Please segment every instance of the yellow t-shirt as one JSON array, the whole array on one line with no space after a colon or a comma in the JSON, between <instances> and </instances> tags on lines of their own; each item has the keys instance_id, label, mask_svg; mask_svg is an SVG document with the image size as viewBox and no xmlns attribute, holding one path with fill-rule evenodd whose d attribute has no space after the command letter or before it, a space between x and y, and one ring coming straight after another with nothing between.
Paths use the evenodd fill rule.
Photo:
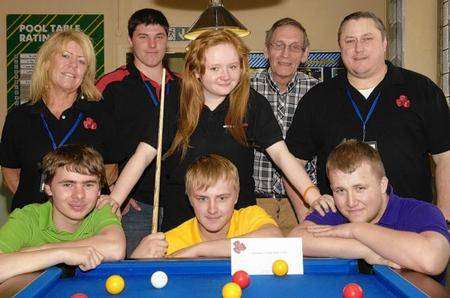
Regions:
<instances>
[{"instance_id":1,"label":"yellow t-shirt","mask_svg":"<svg viewBox=\"0 0 450 298\"><path fill-rule=\"evenodd\" d=\"M241 210L234 210L231 220L229 230L227 234L227 238L231 238L238 237L257 230L264 225L269 224L277 225L275 221L260 207L255 205L240 209ZM195 245L203 241L201 237L198 220L195 217L186 221L177 227L165 233L166 240L168 243L167 256L181 249Z\"/></svg>"}]
</instances>

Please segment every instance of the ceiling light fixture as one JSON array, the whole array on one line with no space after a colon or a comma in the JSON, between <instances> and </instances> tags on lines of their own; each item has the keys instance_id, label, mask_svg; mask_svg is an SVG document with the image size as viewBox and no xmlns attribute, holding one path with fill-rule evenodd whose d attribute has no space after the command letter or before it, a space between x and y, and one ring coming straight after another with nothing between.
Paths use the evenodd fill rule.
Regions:
<instances>
[{"instance_id":1,"label":"ceiling light fixture","mask_svg":"<svg viewBox=\"0 0 450 298\"><path fill-rule=\"evenodd\" d=\"M233 32L240 37L248 36L251 32L241 23L228 11L225 9L221 0L211 0L208 7L200 16L184 36L186 39L193 40L198 36L205 31L213 29L225 29L229 30Z\"/></svg>"}]
</instances>

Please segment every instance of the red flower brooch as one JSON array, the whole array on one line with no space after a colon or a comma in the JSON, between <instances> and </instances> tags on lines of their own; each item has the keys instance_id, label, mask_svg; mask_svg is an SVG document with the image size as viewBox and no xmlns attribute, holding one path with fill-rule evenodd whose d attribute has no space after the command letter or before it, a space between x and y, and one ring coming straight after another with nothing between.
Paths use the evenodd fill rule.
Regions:
<instances>
[{"instance_id":1,"label":"red flower brooch","mask_svg":"<svg viewBox=\"0 0 450 298\"><path fill-rule=\"evenodd\" d=\"M85 129L96 130L97 128L97 124L92 118L88 117L87 116L83 122L84 127Z\"/></svg>"},{"instance_id":2,"label":"red flower brooch","mask_svg":"<svg viewBox=\"0 0 450 298\"><path fill-rule=\"evenodd\" d=\"M402 107L406 109L409 109L411 105L411 103L407 96L405 95L400 95L399 98L396 99L395 102L398 107Z\"/></svg>"}]
</instances>

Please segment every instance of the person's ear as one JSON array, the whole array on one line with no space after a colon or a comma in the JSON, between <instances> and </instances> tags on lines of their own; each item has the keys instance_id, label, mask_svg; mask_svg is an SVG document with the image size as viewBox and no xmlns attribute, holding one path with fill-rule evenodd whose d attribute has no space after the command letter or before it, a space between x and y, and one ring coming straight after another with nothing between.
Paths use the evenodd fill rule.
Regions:
<instances>
[{"instance_id":1,"label":"person's ear","mask_svg":"<svg viewBox=\"0 0 450 298\"><path fill-rule=\"evenodd\" d=\"M44 184L44 189L45 193L47 196L52 197L52 192L49 184Z\"/></svg>"},{"instance_id":2,"label":"person's ear","mask_svg":"<svg viewBox=\"0 0 450 298\"><path fill-rule=\"evenodd\" d=\"M269 53L269 49L267 44L266 44L263 51L264 55L265 58L268 59Z\"/></svg>"},{"instance_id":3,"label":"person's ear","mask_svg":"<svg viewBox=\"0 0 450 298\"><path fill-rule=\"evenodd\" d=\"M133 47L133 45L132 40L130 36L128 36L128 39L127 37L129 44L129 45L132 49Z\"/></svg>"},{"instance_id":4,"label":"person's ear","mask_svg":"<svg viewBox=\"0 0 450 298\"><path fill-rule=\"evenodd\" d=\"M238 201L239 195L239 190L237 190L236 196L235 196L233 205L235 206Z\"/></svg>"},{"instance_id":5,"label":"person's ear","mask_svg":"<svg viewBox=\"0 0 450 298\"><path fill-rule=\"evenodd\" d=\"M307 61L308 57L310 50L309 52L309 47L307 47L303 52L301 60L301 63L305 63Z\"/></svg>"},{"instance_id":6,"label":"person's ear","mask_svg":"<svg viewBox=\"0 0 450 298\"><path fill-rule=\"evenodd\" d=\"M381 179L380 184L380 189L382 193L386 193L389 182L388 178L385 176L384 175Z\"/></svg>"},{"instance_id":7,"label":"person's ear","mask_svg":"<svg viewBox=\"0 0 450 298\"><path fill-rule=\"evenodd\" d=\"M188 197L189 204L192 206L190 207L194 207L193 203L193 199L190 194L186 191L186 193L185 193Z\"/></svg>"},{"instance_id":8,"label":"person's ear","mask_svg":"<svg viewBox=\"0 0 450 298\"><path fill-rule=\"evenodd\" d=\"M386 55L387 47L387 37L385 36L382 42L384 52Z\"/></svg>"}]
</instances>

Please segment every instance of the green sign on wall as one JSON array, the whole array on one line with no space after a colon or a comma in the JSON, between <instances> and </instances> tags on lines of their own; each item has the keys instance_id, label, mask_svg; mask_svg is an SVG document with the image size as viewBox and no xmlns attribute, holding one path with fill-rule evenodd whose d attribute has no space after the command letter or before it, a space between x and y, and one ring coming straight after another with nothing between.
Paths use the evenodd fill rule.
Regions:
<instances>
[{"instance_id":1,"label":"green sign on wall","mask_svg":"<svg viewBox=\"0 0 450 298\"><path fill-rule=\"evenodd\" d=\"M93 43L96 54L97 64L97 77L104 73L104 19L103 15L97 14L9 14L7 18L7 103L8 109L13 106L24 102L28 100L31 77L36 58L36 54L43 42L45 42L53 32L71 29L80 30L90 36Z\"/></svg>"}]
</instances>

